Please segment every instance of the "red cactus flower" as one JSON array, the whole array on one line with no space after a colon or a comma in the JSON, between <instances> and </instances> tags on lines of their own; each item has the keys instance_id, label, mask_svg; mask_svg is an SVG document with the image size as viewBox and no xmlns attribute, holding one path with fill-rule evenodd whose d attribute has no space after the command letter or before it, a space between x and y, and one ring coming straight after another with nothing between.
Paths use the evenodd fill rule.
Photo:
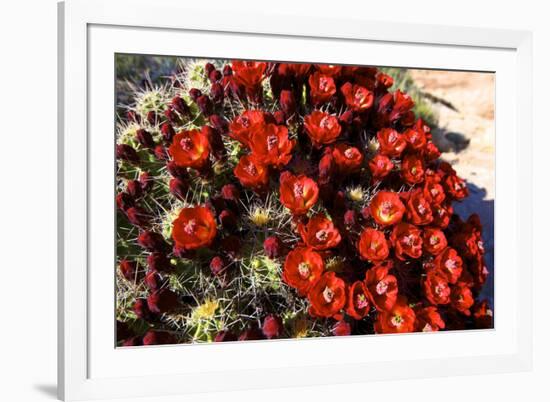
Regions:
<instances>
[{"instance_id":1,"label":"red cactus flower","mask_svg":"<svg viewBox=\"0 0 550 402\"><path fill-rule=\"evenodd\" d=\"M393 86L394 82L393 78L390 76L386 74L379 72L376 77L376 81L385 88L389 89L389 88Z\"/></svg>"},{"instance_id":2,"label":"red cactus flower","mask_svg":"<svg viewBox=\"0 0 550 402\"><path fill-rule=\"evenodd\" d=\"M195 207L185 208L181 209L178 218L173 222L172 236L177 247L183 250L191 250L210 245L215 237L217 232L215 219L210 209L204 206L197 206Z\"/></svg>"},{"instance_id":3,"label":"red cactus flower","mask_svg":"<svg viewBox=\"0 0 550 402\"><path fill-rule=\"evenodd\" d=\"M424 131L420 126L416 128L411 128L404 131L403 135L408 144L409 148L414 151L420 151L426 146L427 142L426 135Z\"/></svg>"},{"instance_id":4,"label":"red cactus flower","mask_svg":"<svg viewBox=\"0 0 550 402\"><path fill-rule=\"evenodd\" d=\"M288 136L288 129L284 126L272 124L268 124L264 126L257 126L250 141L250 148L255 158L261 163L265 165L272 165L278 168L285 166L289 162L292 157L292 150L295 146L296 140L290 140Z\"/></svg>"},{"instance_id":5,"label":"red cactus flower","mask_svg":"<svg viewBox=\"0 0 550 402\"><path fill-rule=\"evenodd\" d=\"M370 205L370 211L371 215L376 222L377 223L383 226L389 226L400 222L405 212L405 207L401 201L398 194L390 191L379 191L372 199Z\"/></svg>"},{"instance_id":6,"label":"red cactus flower","mask_svg":"<svg viewBox=\"0 0 550 402\"><path fill-rule=\"evenodd\" d=\"M377 132L377 137L380 149L379 152L384 155L391 157L399 157L408 144L402 134L391 128L383 128Z\"/></svg>"},{"instance_id":7,"label":"red cactus flower","mask_svg":"<svg viewBox=\"0 0 550 402\"><path fill-rule=\"evenodd\" d=\"M295 215L303 215L318 201L319 189L315 181L304 175L295 176L291 173L285 170L280 177L280 202Z\"/></svg>"},{"instance_id":8,"label":"red cactus flower","mask_svg":"<svg viewBox=\"0 0 550 402\"><path fill-rule=\"evenodd\" d=\"M383 232L377 230L372 228L366 228L361 234L358 243L358 248L361 258L373 262L380 262L386 259L389 254L389 246L387 241Z\"/></svg>"},{"instance_id":9,"label":"red cactus flower","mask_svg":"<svg viewBox=\"0 0 550 402\"><path fill-rule=\"evenodd\" d=\"M435 305L443 304L450 304L450 297L451 291L447 279L436 270L430 270L427 274L422 283L425 295L427 300L431 303Z\"/></svg>"},{"instance_id":10,"label":"red cactus flower","mask_svg":"<svg viewBox=\"0 0 550 402\"><path fill-rule=\"evenodd\" d=\"M394 165L388 157L384 155L377 154L369 161L368 165L372 175L375 180L379 180L387 176L393 169Z\"/></svg>"},{"instance_id":11,"label":"red cactus flower","mask_svg":"<svg viewBox=\"0 0 550 402\"><path fill-rule=\"evenodd\" d=\"M264 320L262 327L262 331L267 339L271 339L278 338L282 334L283 328L282 320L278 317L273 315L268 315Z\"/></svg>"},{"instance_id":12,"label":"red cactus flower","mask_svg":"<svg viewBox=\"0 0 550 402\"><path fill-rule=\"evenodd\" d=\"M396 302L398 294L397 280L395 276L388 273L392 265L391 263L381 263L367 270L365 278L365 285L367 288L371 297L372 302L378 311L389 311Z\"/></svg>"},{"instance_id":13,"label":"red cactus flower","mask_svg":"<svg viewBox=\"0 0 550 402\"><path fill-rule=\"evenodd\" d=\"M458 254L456 250L450 247L446 247L434 260L434 264L437 269L445 276L450 283L455 284L458 280L462 273L463 266L462 258Z\"/></svg>"},{"instance_id":14,"label":"red cactus flower","mask_svg":"<svg viewBox=\"0 0 550 402\"><path fill-rule=\"evenodd\" d=\"M234 169L234 174L243 186L258 190L263 188L269 183L268 168L262 164L252 155L245 155L240 158L239 162Z\"/></svg>"},{"instance_id":15,"label":"red cactus flower","mask_svg":"<svg viewBox=\"0 0 550 402\"><path fill-rule=\"evenodd\" d=\"M432 213L434 218L432 224L439 227L443 229L447 228L450 222L450 219L454 209L450 203L443 203L440 205L432 205Z\"/></svg>"},{"instance_id":16,"label":"red cactus flower","mask_svg":"<svg viewBox=\"0 0 550 402\"><path fill-rule=\"evenodd\" d=\"M347 82L341 87L341 91L344 97L346 104L350 108L355 111L360 112L367 110L373 105L374 99L374 94L369 90L365 87Z\"/></svg>"},{"instance_id":17,"label":"red cactus flower","mask_svg":"<svg viewBox=\"0 0 550 402\"><path fill-rule=\"evenodd\" d=\"M341 133L341 127L336 117L327 113L316 110L304 118L304 127L309 137L314 145L319 148L322 145L334 143Z\"/></svg>"},{"instance_id":18,"label":"red cactus flower","mask_svg":"<svg viewBox=\"0 0 550 402\"><path fill-rule=\"evenodd\" d=\"M416 225L426 225L432 222L433 218L432 212L430 204L424 197L423 193L421 189L417 189L410 193L406 204L407 212L406 211L408 221Z\"/></svg>"},{"instance_id":19,"label":"red cactus flower","mask_svg":"<svg viewBox=\"0 0 550 402\"><path fill-rule=\"evenodd\" d=\"M432 306L427 306L429 307L420 308L415 311L416 316L415 329L418 332L429 332L438 331L445 328L445 323L443 320L436 307Z\"/></svg>"},{"instance_id":20,"label":"red cactus flower","mask_svg":"<svg viewBox=\"0 0 550 402\"><path fill-rule=\"evenodd\" d=\"M407 299L403 296L399 296L392 309L386 312L383 311L379 312L377 319L374 325L375 333L397 333L414 332L415 326L416 316L413 309L407 304Z\"/></svg>"},{"instance_id":21,"label":"red cactus flower","mask_svg":"<svg viewBox=\"0 0 550 402\"><path fill-rule=\"evenodd\" d=\"M444 179L443 183L446 193L456 200L461 201L469 195L469 191L465 181L459 177L455 174L450 174Z\"/></svg>"},{"instance_id":22,"label":"red cactus flower","mask_svg":"<svg viewBox=\"0 0 550 402\"><path fill-rule=\"evenodd\" d=\"M234 139L240 142L244 145L249 146L251 137L253 133L266 124L265 113L260 110L245 110L242 114L236 117L229 125L229 136Z\"/></svg>"},{"instance_id":23,"label":"red cactus flower","mask_svg":"<svg viewBox=\"0 0 550 402\"><path fill-rule=\"evenodd\" d=\"M232 63L233 77L237 83L245 87L248 92L253 92L257 91L265 77L265 72L268 64L264 62L244 61L240 61L234 60Z\"/></svg>"},{"instance_id":24,"label":"red cactus flower","mask_svg":"<svg viewBox=\"0 0 550 402\"><path fill-rule=\"evenodd\" d=\"M341 174L350 174L359 171L363 161L363 155L359 149L355 147L342 143L339 143L334 146L332 153L336 166L338 170Z\"/></svg>"},{"instance_id":25,"label":"red cactus flower","mask_svg":"<svg viewBox=\"0 0 550 402\"><path fill-rule=\"evenodd\" d=\"M414 102L409 95L402 92L398 89L394 94L394 105L391 113L389 117L391 121L397 120L398 119L413 108Z\"/></svg>"},{"instance_id":26,"label":"red cactus flower","mask_svg":"<svg viewBox=\"0 0 550 402\"><path fill-rule=\"evenodd\" d=\"M324 263L321 256L311 248L303 247L298 247L288 253L284 264L283 277L284 282L297 290L300 295L304 296L311 288L321 276L324 270Z\"/></svg>"},{"instance_id":27,"label":"red cactus flower","mask_svg":"<svg viewBox=\"0 0 550 402\"><path fill-rule=\"evenodd\" d=\"M321 277L313 286L308 293L308 298L311 304L310 309L310 314L317 317L333 317L343 309L346 303L346 283L340 278L338 278L334 272L326 272Z\"/></svg>"},{"instance_id":28,"label":"red cactus flower","mask_svg":"<svg viewBox=\"0 0 550 402\"><path fill-rule=\"evenodd\" d=\"M395 249L395 254L397 258L403 261L409 257L414 259L419 258L422 254L422 245L423 243L420 229L411 224L401 222L396 225L393 230L390 238Z\"/></svg>"},{"instance_id":29,"label":"red cactus flower","mask_svg":"<svg viewBox=\"0 0 550 402\"><path fill-rule=\"evenodd\" d=\"M401 167L401 175L405 181L407 183L412 185L420 183L424 180L424 163L422 158L415 154L407 154L403 159Z\"/></svg>"},{"instance_id":30,"label":"red cactus flower","mask_svg":"<svg viewBox=\"0 0 550 402\"><path fill-rule=\"evenodd\" d=\"M423 246L425 251L433 255L440 254L447 246L447 240L445 234L438 228L429 227L425 228L422 236L423 238Z\"/></svg>"},{"instance_id":31,"label":"red cactus flower","mask_svg":"<svg viewBox=\"0 0 550 402\"><path fill-rule=\"evenodd\" d=\"M211 148L207 136L199 130L192 130L188 131L181 131L174 136L172 143L169 148L169 152L175 163L181 167L188 167L196 169L200 169L204 167L208 161Z\"/></svg>"},{"instance_id":32,"label":"red cactus flower","mask_svg":"<svg viewBox=\"0 0 550 402\"><path fill-rule=\"evenodd\" d=\"M432 204L438 205L442 203L445 199L445 193L443 188L436 177L427 177L425 181L423 189L424 197Z\"/></svg>"},{"instance_id":33,"label":"red cactus flower","mask_svg":"<svg viewBox=\"0 0 550 402\"><path fill-rule=\"evenodd\" d=\"M348 300L346 310L347 314L357 320L360 320L368 314L370 309L370 301L371 297L368 290L364 284L364 283L360 281L356 281L350 288L348 294Z\"/></svg>"},{"instance_id":34,"label":"red cactus flower","mask_svg":"<svg viewBox=\"0 0 550 402\"><path fill-rule=\"evenodd\" d=\"M298 226L299 233L304 243L315 250L326 250L337 246L341 240L341 236L338 230L334 225L333 221L329 219L323 214L317 214L309 219L307 225L300 223Z\"/></svg>"},{"instance_id":35,"label":"red cactus flower","mask_svg":"<svg viewBox=\"0 0 550 402\"><path fill-rule=\"evenodd\" d=\"M458 311L467 316L471 315L470 309L474 304L474 299L471 291L468 287L463 284L459 284L454 286L451 292L451 306Z\"/></svg>"},{"instance_id":36,"label":"red cactus flower","mask_svg":"<svg viewBox=\"0 0 550 402\"><path fill-rule=\"evenodd\" d=\"M308 81L310 89L310 94L313 104L318 105L329 101L336 92L336 86L334 81L331 76L325 75L319 72L315 72L309 76L309 80Z\"/></svg>"}]
</instances>

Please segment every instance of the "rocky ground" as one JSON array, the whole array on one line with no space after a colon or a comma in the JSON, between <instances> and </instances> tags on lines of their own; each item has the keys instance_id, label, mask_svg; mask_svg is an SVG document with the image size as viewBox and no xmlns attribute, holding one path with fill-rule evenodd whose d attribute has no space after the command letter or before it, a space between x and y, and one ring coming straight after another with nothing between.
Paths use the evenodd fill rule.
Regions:
<instances>
[{"instance_id":1,"label":"rocky ground","mask_svg":"<svg viewBox=\"0 0 550 402\"><path fill-rule=\"evenodd\" d=\"M478 213L485 229L483 234L487 253L487 264L490 271L494 273L494 210L495 188L495 148L494 101L495 87L494 74L486 73L455 72L427 70L410 70L415 82L431 101L439 117L439 126L434 131L434 140L443 152L442 158L451 163L459 175L467 180L471 195L463 203L456 203L455 209L464 219L472 213ZM491 274L483 294L492 301L494 275Z\"/></svg>"}]
</instances>

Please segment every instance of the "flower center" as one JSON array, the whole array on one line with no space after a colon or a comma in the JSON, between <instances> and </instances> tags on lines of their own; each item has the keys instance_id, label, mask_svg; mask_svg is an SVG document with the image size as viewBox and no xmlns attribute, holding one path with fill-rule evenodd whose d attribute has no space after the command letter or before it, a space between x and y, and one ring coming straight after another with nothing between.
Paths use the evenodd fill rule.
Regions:
<instances>
[{"instance_id":1,"label":"flower center","mask_svg":"<svg viewBox=\"0 0 550 402\"><path fill-rule=\"evenodd\" d=\"M403 243L408 246L412 246L414 242L414 237L411 233L410 235L403 236Z\"/></svg>"},{"instance_id":2,"label":"flower center","mask_svg":"<svg viewBox=\"0 0 550 402\"><path fill-rule=\"evenodd\" d=\"M310 274L310 265L306 262L301 262L298 266L298 272L301 278L305 279L309 278Z\"/></svg>"},{"instance_id":3,"label":"flower center","mask_svg":"<svg viewBox=\"0 0 550 402\"><path fill-rule=\"evenodd\" d=\"M328 237L328 232L325 230L320 230L316 232L315 237L320 241L326 241Z\"/></svg>"},{"instance_id":4,"label":"flower center","mask_svg":"<svg viewBox=\"0 0 550 402\"><path fill-rule=\"evenodd\" d=\"M195 233L197 225L197 223L195 219L191 219L185 224L184 229L185 233L191 235Z\"/></svg>"},{"instance_id":5,"label":"flower center","mask_svg":"<svg viewBox=\"0 0 550 402\"><path fill-rule=\"evenodd\" d=\"M450 271L454 270L457 266L456 261L452 259L447 259L444 264L445 268L449 270Z\"/></svg>"},{"instance_id":6,"label":"flower center","mask_svg":"<svg viewBox=\"0 0 550 402\"><path fill-rule=\"evenodd\" d=\"M248 172L251 176L255 176L259 173L258 172L254 164L252 163L250 163L244 168L246 172Z\"/></svg>"},{"instance_id":7,"label":"flower center","mask_svg":"<svg viewBox=\"0 0 550 402\"><path fill-rule=\"evenodd\" d=\"M358 309L362 309L367 307L368 305L368 301L365 295L363 294L358 294L356 298L356 306Z\"/></svg>"},{"instance_id":8,"label":"flower center","mask_svg":"<svg viewBox=\"0 0 550 402\"><path fill-rule=\"evenodd\" d=\"M419 213L419 214L423 215L426 211L427 210L424 206L423 204L418 204L417 210Z\"/></svg>"},{"instance_id":9,"label":"flower center","mask_svg":"<svg viewBox=\"0 0 550 402\"><path fill-rule=\"evenodd\" d=\"M433 327L428 323L426 323L422 330L424 332L431 332L433 331Z\"/></svg>"},{"instance_id":10,"label":"flower center","mask_svg":"<svg viewBox=\"0 0 550 402\"><path fill-rule=\"evenodd\" d=\"M388 284L384 281L379 281L376 287L376 291L378 295L382 295L385 294L388 288Z\"/></svg>"},{"instance_id":11,"label":"flower center","mask_svg":"<svg viewBox=\"0 0 550 402\"><path fill-rule=\"evenodd\" d=\"M403 321L403 318L399 315L395 314L391 319L391 324L396 327L400 327Z\"/></svg>"},{"instance_id":12,"label":"flower center","mask_svg":"<svg viewBox=\"0 0 550 402\"><path fill-rule=\"evenodd\" d=\"M386 216L392 215L391 214L393 206L393 204L392 203L388 201L384 201L381 205L381 213Z\"/></svg>"},{"instance_id":13,"label":"flower center","mask_svg":"<svg viewBox=\"0 0 550 402\"><path fill-rule=\"evenodd\" d=\"M180 144L181 148L186 151L190 151L192 148L192 142L190 138L188 137L186 137L181 139Z\"/></svg>"},{"instance_id":14,"label":"flower center","mask_svg":"<svg viewBox=\"0 0 550 402\"><path fill-rule=\"evenodd\" d=\"M431 235L433 236L430 236L429 241L430 245L434 246L438 244L439 242L439 237L435 235Z\"/></svg>"},{"instance_id":15,"label":"flower center","mask_svg":"<svg viewBox=\"0 0 550 402\"><path fill-rule=\"evenodd\" d=\"M389 135L388 140L391 143L395 142L397 140L397 136L396 132L392 130Z\"/></svg>"},{"instance_id":16,"label":"flower center","mask_svg":"<svg viewBox=\"0 0 550 402\"><path fill-rule=\"evenodd\" d=\"M354 95L354 98L357 103L361 103L365 100L366 94L364 91L358 90L357 90Z\"/></svg>"},{"instance_id":17,"label":"flower center","mask_svg":"<svg viewBox=\"0 0 550 402\"><path fill-rule=\"evenodd\" d=\"M326 302L327 303L331 303L334 297L334 293L332 289L331 290L328 286L324 289L323 293L323 297Z\"/></svg>"},{"instance_id":18,"label":"flower center","mask_svg":"<svg viewBox=\"0 0 550 402\"><path fill-rule=\"evenodd\" d=\"M267 137L267 146L268 150L270 150L274 148L278 143L278 137L274 135L271 135Z\"/></svg>"},{"instance_id":19,"label":"flower center","mask_svg":"<svg viewBox=\"0 0 550 402\"><path fill-rule=\"evenodd\" d=\"M430 191L431 195L435 197L436 196L439 194L439 190L438 189L434 187L434 189L433 187Z\"/></svg>"},{"instance_id":20,"label":"flower center","mask_svg":"<svg viewBox=\"0 0 550 402\"><path fill-rule=\"evenodd\" d=\"M331 124L330 117L328 116L326 116L322 118L319 124L320 127L323 128L330 128Z\"/></svg>"},{"instance_id":21,"label":"flower center","mask_svg":"<svg viewBox=\"0 0 550 402\"><path fill-rule=\"evenodd\" d=\"M345 157L349 159L352 159L354 156L354 152L352 148L349 148L344 151L344 153Z\"/></svg>"},{"instance_id":22,"label":"flower center","mask_svg":"<svg viewBox=\"0 0 550 402\"><path fill-rule=\"evenodd\" d=\"M328 79L325 77L321 77L319 81L319 87L322 91L326 91L328 86Z\"/></svg>"},{"instance_id":23,"label":"flower center","mask_svg":"<svg viewBox=\"0 0 550 402\"><path fill-rule=\"evenodd\" d=\"M243 115L240 119L241 124L246 128L248 128L250 126L250 122L248 117L244 116Z\"/></svg>"},{"instance_id":24,"label":"flower center","mask_svg":"<svg viewBox=\"0 0 550 402\"><path fill-rule=\"evenodd\" d=\"M301 183L297 182L296 182L293 187L293 192L295 197L298 198L302 198L304 194L304 187Z\"/></svg>"},{"instance_id":25,"label":"flower center","mask_svg":"<svg viewBox=\"0 0 550 402\"><path fill-rule=\"evenodd\" d=\"M438 296L442 295L443 292L445 288L445 285L441 283L435 287L434 291Z\"/></svg>"}]
</instances>

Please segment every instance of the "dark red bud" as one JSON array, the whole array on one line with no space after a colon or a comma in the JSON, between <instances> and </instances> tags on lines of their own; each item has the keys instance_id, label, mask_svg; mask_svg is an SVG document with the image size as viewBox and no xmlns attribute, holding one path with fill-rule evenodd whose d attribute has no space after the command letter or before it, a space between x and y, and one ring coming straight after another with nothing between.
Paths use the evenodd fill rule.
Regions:
<instances>
[{"instance_id":1,"label":"dark red bud","mask_svg":"<svg viewBox=\"0 0 550 402\"><path fill-rule=\"evenodd\" d=\"M150 220L150 216L142 208L135 206L137 207L131 207L126 210L126 215L129 221L134 225L140 227L144 227L148 225Z\"/></svg>"},{"instance_id":2,"label":"dark red bud","mask_svg":"<svg viewBox=\"0 0 550 402\"><path fill-rule=\"evenodd\" d=\"M127 184L127 191L132 197L137 198L141 197L143 193L143 189L140 181L136 180L129 180Z\"/></svg>"},{"instance_id":3,"label":"dark red bud","mask_svg":"<svg viewBox=\"0 0 550 402\"><path fill-rule=\"evenodd\" d=\"M148 306L147 301L146 299L140 298L141 299L136 299L133 306L133 310L137 317L141 319L148 320L152 318L153 314L150 310Z\"/></svg>"},{"instance_id":4,"label":"dark red bud","mask_svg":"<svg viewBox=\"0 0 550 402\"><path fill-rule=\"evenodd\" d=\"M237 339L236 335L230 331L226 330L217 333L214 339L214 342L227 342L236 341Z\"/></svg>"},{"instance_id":5,"label":"dark red bud","mask_svg":"<svg viewBox=\"0 0 550 402\"><path fill-rule=\"evenodd\" d=\"M149 231L144 231L139 234L137 240L138 244L145 249L149 251L158 251L160 252L168 250L168 245L162 235L158 233Z\"/></svg>"},{"instance_id":6,"label":"dark red bud","mask_svg":"<svg viewBox=\"0 0 550 402\"><path fill-rule=\"evenodd\" d=\"M142 341L144 345L159 345L172 344L176 344L177 342L176 338L171 334L167 332L163 331L157 331L149 330L143 337Z\"/></svg>"},{"instance_id":7,"label":"dark red bud","mask_svg":"<svg viewBox=\"0 0 550 402\"><path fill-rule=\"evenodd\" d=\"M270 315L265 318L263 323L262 330L263 334L269 339L278 338L282 332L283 328L282 321L278 316Z\"/></svg>"},{"instance_id":8,"label":"dark red bud","mask_svg":"<svg viewBox=\"0 0 550 402\"><path fill-rule=\"evenodd\" d=\"M250 340L260 340L264 338L263 334L258 328L254 327L246 329L244 332L243 331L240 335L238 339L239 341Z\"/></svg>"},{"instance_id":9,"label":"dark red bud","mask_svg":"<svg viewBox=\"0 0 550 402\"><path fill-rule=\"evenodd\" d=\"M180 122L180 120L176 113L173 109L169 108L164 111L164 115L169 122L173 124L179 124Z\"/></svg>"},{"instance_id":10,"label":"dark red bud","mask_svg":"<svg viewBox=\"0 0 550 402\"><path fill-rule=\"evenodd\" d=\"M213 110L213 106L212 102L209 97L205 95L202 95L197 98L196 102L199 108L199 109L203 115L208 116L212 114Z\"/></svg>"},{"instance_id":11,"label":"dark red bud","mask_svg":"<svg viewBox=\"0 0 550 402\"><path fill-rule=\"evenodd\" d=\"M281 257L284 253L284 246L281 240L276 236L271 236L266 238L263 244L264 252L269 258L273 259Z\"/></svg>"},{"instance_id":12,"label":"dark red bud","mask_svg":"<svg viewBox=\"0 0 550 402\"><path fill-rule=\"evenodd\" d=\"M347 210L344 215L344 224L349 227L355 226L357 222L357 214L355 210Z\"/></svg>"},{"instance_id":13,"label":"dark red bud","mask_svg":"<svg viewBox=\"0 0 550 402\"><path fill-rule=\"evenodd\" d=\"M138 129L136 132L136 139L139 143L141 145L146 148L152 148L156 145L151 134L147 131L143 129Z\"/></svg>"},{"instance_id":14,"label":"dark red bud","mask_svg":"<svg viewBox=\"0 0 550 402\"><path fill-rule=\"evenodd\" d=\"M353 115L352 111L348 110L339 116L339 121L346 125L350 125L352 123L353 119Z\"/></svg>"},{"instance_id":15,"label":"dark red bud","mask_svg":"<svg viewBox=\"0 0 550 402\"><path fill-rule=\"evenodd\" d=\"M116 147L116 156L118 159L126 161L132 163L137 163L141 160L140 159L135 149L129 145L125 144L118 144Z\"/></svg>"},{"instance_id":16,"label":"dark red bud","mask_svg":"<svg viewBox=\"0 0 550 402\"><path fill-rule=\"evenodd\" d=\"M149 111L146 116L146 118L150 125L155 125L157 120L157 113L154 111Z\"/></svg>"},{"instance_id":17,"label":"dark red bud","mask_svg":"<svg viewBox=\"0 0 550 402\"><path fill-rule=\"evenodd\" d=\"M223 69L223 75L225 76L229 76L233 75L233 73L232 69L230 65L225 65Z\"/></svg>"},{"instance_id":18,"label":"dark red bud","mask_svg":"<svg viewBox=\"0 0 550 402\"><path fill-rule=\"evenodd\" d=\"M286 114L282 110L278 110L274 112L273 115L274 120L277 125L284 125L286 122Z\"/></svg>"},{"instance_id":19,"label":"dark red bud","mask_svg":"<svg viewBox=\"0 0 550 402\"><path fill-rule=\"evenodd\" d=\"M351 328L350 324L345 321L338 321L332 329L333 334L336 336L347 336L351 334Z\"/></svg>"},{"instance_id":20,"label":"dark red bud","mask_svg":"<svg viewBox=\"0 0 550 402\"><path fill-rule=\"evenodd\" d=\"M139 265L136 261L131 261L126 259L122 259L119 264L119 269L123 277L129 281L133 282L139 279L138 275L140 270Z\"/></svg>"},{"instance_id":21,"label":"dark red bud","mask_svg":"<svg viewBox=\"0 0 550 402\"><path fill-rule=\"evenodd\" d=\"M177 165L174 161L171 161L166 164L166 167L168 171L173 177L177 177L181 179L183 179L187 177L187 170L184 168Z\"/></svg>"},{"instance_id":22,"label":"dark red bud","mask_svg":"<svg viewBox=\"0 0 550 402\"><path fill-rule=\"evenodd\" d=\"M149 289L154 291L160 289L163 283L162 279L159 274L155 271L150 270L146 273L144 281L146 285Z\"/></svg>"},{"instance_id":23,"label":"dark red bud","mask_svg":"<svg viewBox=\"0 0 550 402\"><path fill-rule=\"evenodd\" d=\"M189 96L190 96L192 100L196 102L199 97L202 96L202 92L198 89L197 88L193 88L189 90Z\"/></svg>"},{"instance_id":24,"label":"dark red bud","mask_svg":"<svg viewBox=\"0 0 550 402\"><path fill-rule=\"evenodd\" d=\"M189 113L189 107L181 97L177 96L176 96L171 100L171 105L176 112L183 116L184 115L188 115Z\"/></svg>"},{"instance_id":25,"label":"dark red bud","mask_svg":"<svg viewBox=\"0 0 550 402\"><path fill-rule=\"evenodd\" d=\"M177 294L165 288L154 292L147 297L147 303L149 310L155 313L167 313L172 312L179 307L179 302Z\"/></svg>"},{"instance_id":26,"label":"dark red bud","mask_svg":"<svg viewBox=\"0 0 550 402\"><path fill-rule=\"evenodd\" d=\"M212 114L214 115L209 116L209 121L212 126L217 130L218 130L223 133L226 133L228 130L228 124L227 120L223 117L217 114Z\"/></svg>"},{"instance_id":27,"label":"dark red bud","mask_svg":"<svg viewBox=\"0 0 550 402\"><path fill-rule=\"evenodd\" d=\"M175 196L177 198L183 200L187 194L188 186L187 182L178 178L175 177L170 180L169 185L169 189L171 194Z\"/></svg>"},{"instance_id":28,"label":"dark red bud","mask_svg":"<svg viewBox=\"0 0 550 402\"><path fill-rule=\"evenodd\" d=\"M161 125L161 132L166 142L171 143L173 138L176 134L174 129L172 125L170 123L166 122Z\"/></svg>"},{"instance_id":29,"label":"dark red bud","mask_svg":"<svg viewBox=\"0 0 550 402\"><path fill-rule=\"evenodd\" d=\"M134 200L128 193L124 192L121 192L117 194L116 198L116 202L117 206L120 210L125 211L129 208L134 206L135 205Z\"/></svg>"},{"instance_id":30,"label":"dark red bud","mask_svg":"<svg viewBox=\"0 0 550 402\"><path fill-rule=\"evenodd\" d=\"M165 253L156 251L147 256L147 262L149 269L153 271L164 272L169 272L173 270L173 266L168 258Z\"/></svg>"},{"instance_id":31,"label":"dark red bud","mask_svg":"<svg viewBox=\"0 0 550 402\"><path fill-rule=\"evenodd\" d=\"M126 339L122 342L122 346L124 347L139 346L143 345L142 338L138 336L134 336Z\"/></svg>"},{"instance_id":32,"label":"dark red bud","mask_svg":"<svg viewBox=\"0 0 550 402\"><path fill-rule=\"evenodd\" d=\"M168 160L169 158L166 148L162 145L158 144L160 145L155 146L154 150L154 154L157 159L160 160Z\"/></svg>"},{"instance_id":33,"label":"dark red bud","mask_svg":"<svg viewBox=\"0 0 550 402\"><path fill-rule=\"evenodd\" d=\"M224 229L228 230L232 230L236 229L237 225L237 218L233 212L229 210L225 210L221 211L219 215L219 219L220 223Z\"/></svg>"},{"instance_id":34,"label":"dark red bud","mask_svg":"<svg viewBox=\"0 0 550 402\"><path fill-rule=\"evenodd\" d=\"M217 276L223 273L225 269L226 265L222 258L220 256L216 256L214 257L213 257L210 263L210 268L213 275Z\"/></svg>"},{"instance_id":35,"label":"dark red bud","mask_svg":"<svg viewBox=\"0 0 550 402\"><path fill-rule=\"evenodd\" d=\"M371 216L370 209L369 207L365 207L361 209L361 214L364 219L368 219Z\"/></svg>"},{"instance_id":36,"label":"dark red bud","mask_svg":"<svg viewBox=\"0 0 550 402\"><path fill-rule=\"evenodd\" d=\"M236 203L238 202L240 198L240 194L239 190L237 186L233 184L227 184L222 187L221 191L221 195L224 200L229 201Z\"/></svg>"},{"instance_id":37,"label":"dark red bud","mask_svg":"<svg viewBox=\"0 0 550 402\"><path fill-rule=\"evenodd\" d=\"M145 192L149 191L153 185L153 179L148 172L145 171L140 174L138 181L139 180L142 190Z\"/></svg>"},{"instance_id":38,"label":"dark red bud","mask_svg":"<svg viewBox=\"0 0 550 402\"><path fill-rule=\"evenodd\" d=\"M211 83L217 83L222 77L222 73L218 70L212 70L208 75L209 79Z\"/></svg>"},{"instance_id":39,"label":"dark red bud","mask_svg":"<svg viewBox=\"0 0 550 402\"><path fill-rule=\"evenodd\" d=\"M291 90L282 90L280 94L279 103L281 108L285 114L287 118L288 118L294 114L296 109L296 104L294 96Z\"/></svg>"},{"instance_id":40,"label":"dark red bud","mask_svg":"<svg viewBox=\"0 0 550 402\"><path fill-rule=\"evenodd\" d=\"M223 86L219 83L216 82L211 85L211 89L210 94L211 94L213 103L217 105L223 103L224 97L224 90ZM199 100L196 101L199 102Z\"/></svg>"}]
</instances>

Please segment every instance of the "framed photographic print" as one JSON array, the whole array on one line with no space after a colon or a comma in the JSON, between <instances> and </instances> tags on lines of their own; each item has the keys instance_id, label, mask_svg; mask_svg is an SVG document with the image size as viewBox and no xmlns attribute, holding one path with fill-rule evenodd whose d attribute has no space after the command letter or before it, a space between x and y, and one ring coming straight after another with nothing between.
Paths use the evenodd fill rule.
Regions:
<instances>
[{"instance_id":1,"label":"framed photographic print","mask_svg":"<svg viewBox=\"0 0 550 402\"><path fill-rule=\"evenodd\" d=\"M531 35L525 32L319 19L288 15L283 26L277 16L221 15L205 8L189 9L174 0L150 2L70 0L59 5L60 148L59 393L64 400L149 396L256 388L526 370L531 366L531 177Z\"/></svg>"}]
</instances>

